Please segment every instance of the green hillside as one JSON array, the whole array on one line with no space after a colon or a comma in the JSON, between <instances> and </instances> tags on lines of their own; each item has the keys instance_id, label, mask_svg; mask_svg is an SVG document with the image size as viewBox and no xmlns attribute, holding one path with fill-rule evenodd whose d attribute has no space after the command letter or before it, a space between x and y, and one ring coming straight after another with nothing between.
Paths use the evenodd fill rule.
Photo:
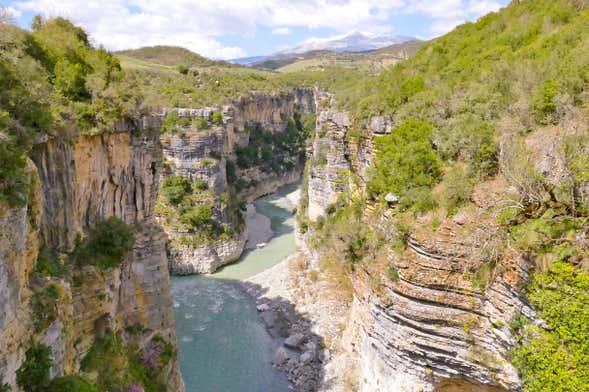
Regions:
<instances>
[{"instance_id":1,"label":"green hillside","mask_svg":"<svg viewBox=\"0 0 589 392\"><path fill-rule=\"evenodd\" d=\"M0 202L6 202L10 205L21 205L27 202L29 182L24 156L32 147L39 134L48 134L66 138L71 125L76 125L79 132L99 132L105 129L112 129L113 124L121 119L138 116L142 109L134 89L128 85L117 59L106 51L92 48L84 31L64 19L58 18L36 25L32 33L7 24L0 24Z\"/></svg>"},{"instance_id":2,"label":"green hillside","mask_svg":"<svg viewBox=\"0 0 589 392\"><path fill-rule=\"evenodd\" d=\"M587 248L578 236L589 231L589 204L580 191L589 178L589 2L575 0L537 0L514 2L499 12L487 15L475 23L464 24L448 34L424 45L415 56L364 82L339 88L337 97L342 106L353 112L356 130L366 129L369 116L390 115L398 126L391 135L376 139L378 151L368 186L368 200L353 201L322 224L325 239L337 227L358 227L359 221L345 223L367 201L380 202L389 191L400 196L401 211L395 219L400 229L419 225L413 217L427 213L435 218L426 224L436 228L438 216L452 216L461 208L471 205L472 191L477 184L501 176L518 195L514 200L504 195L503 207L493 211L505 235L501 248L521 252L533 261L535 268L531 285L526 288L527 296L549 328L530 325L525 317L513 321L513 331L519 341L513 352L514 363L522 373L526 392L589 390L589 257ZM534 140L542 140L541 146L553 146L555 153L563 159L564 170L556 180L553 173L539 173L534 166ZM349 249L370 249L371 236L359 231L350 241ZM361 141L365 136L358 131L351 137ZM485 267L493 271L493 263Z\"/></svg>"},{"instance_id":3,"label":"green hillside","mask_svg":"<svg viewBox=\"0 0 589 392\"><path fill-rule=\"evenodd\" d=\"M231 66L231 64L224 62L210 60L185 48L173 46L154 46L150 47L145 47L137 49L114 52L116 56L132 61L131 59L168 66L175 67L182 65L186 66L190 68L216 66Z\"/></svg>"}]
</instances>

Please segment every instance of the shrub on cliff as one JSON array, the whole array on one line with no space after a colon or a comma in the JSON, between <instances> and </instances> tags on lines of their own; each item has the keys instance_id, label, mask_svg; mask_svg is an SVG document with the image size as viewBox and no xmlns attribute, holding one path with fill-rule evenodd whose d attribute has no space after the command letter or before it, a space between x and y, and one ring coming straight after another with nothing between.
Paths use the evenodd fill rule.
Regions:
<instances>
[{"instance_id":1,"label":"shrub on cliff","mask_svg":"<svg viewBox=\"0 0 589 392\"><path fill-rule=\"evenodd\" d=\"M82 377L78 375L67 375L69 376L58 377L52 380L46 392L99 392L99 390L88 381Z\"/></svg>"},{"instance_id":2,"label":"shrub on cliff","mask_svg":"<svg viewBox=\"0 0 589 392\"><path fill-rule=\"evenodd\" d=\"M180 204L186 195L192 192L192 185L189 179L179 175L169 175L164 181L162 185L161 190L162 194L170 204L175 205Z\"/></svg>"},{"instance_id":3,"label":"shrub on cliff","mask_svg":"<svg viewBox=\"0 0 589 392\"><path fill-rule=\"evenodd\" d=\"M43 344L32 341L25 354L25 359L18 370L16 375L17 383L23 390L25 392L44 392L48 386L50 381L50 369L52 365L51 351L49 347Z\"/></svg>"},{"instance_id":4,"label":"shrub on cliff","mask_svg":"<svg viewBox=\"0 0 589 392\"><path fill-rule=\"evenodd\" d=\"M130 252L135 240L131 228L119 218L113 216L98 222L89 232L87 237L82 240L78 240L73 255L74 260L81 264L93 265L103 269L113 268L119 266L122 262L126 253Z\"/></svg>"},{"instance_id":5,"label":"shrub on cliff","mask_svg":"<svg viewBox=\"0 0 589 392\"><path fill-rule=\"evenodd\" d=\"M375 162L368 185L368 193L373 197L383 198L387 193L391 192L400 196L400 204L407 208L417 206L421 209L428 209L431 205L431 189L441 176L440 162L437 154L432 145L431 138L432 128L427 124L418 120L408 120L395 129L392 134L377 138L375 142L377 152Z\"/></svg>"},{"instance_id":6,"label":"shrub on cliff","mask_svg":"<svg viewBox=\"0 0 589 392\"><path fill-rule=\"evenodd\" d=\"M57 302L61 295L61 290L56 284L51 283L33 294L30 305L34 327L36 332L42 332L52 324L56 320L58 315Z\"/></svg>"},{"instance_id":7,"label":"shrub on cliff","mask_svg":"<svg viewBox=\"0 0 589 392\"><path fill-rule=\"evenodd\" d=\"M223 125L223 117L221 112L216 111L214 112L213 112L211 117L211 121L214 125L221 126Z\"/></svg>"},{"instance_id":8,"label":"shrub on cliff","mask_svg":"<svg viewBox=\"0 0 589 392\"><path fill-rule=\"evenodd\" d=\"M213 213L211 205L197 205L185 209L184 211L181 211L180 221L184 224L190 228L195 229L204 228L212 224L212 219Z\"/></svg>"},{"instance_id":9,"label":"shrub on cliff","mask_svg":"<svg viewBox=\"0 0 589 392\"><path fill-rule=\"evenodd\" d=\"M167 363L176 355L173 347L159 336L154 337L143 350L138 348L136 342L125 343L119 336L109 333L97 339L81 363L81 370L85 372L96 372L96 384L101 391L125 391L133 385L140 386L147 392L164 392L166 388L165 380L162 379L162 371ZM157 345L158 349L156 354L153 349L152 345ZM147 359L148 356L150 360L144 363L142 359ZM152 367L155 363L157 366Z\"/></svg>"},{"instance_id":10,"label":"shrub on cliff","mask_svg":"<svg viewBox=\"0 0 589 392\"><path fill-rule=\"evenodd\" d=\"M527 290L529 299L538 311L538 315L548 324L546 328L530 325L523 328L523 344L513 351L513 362L522 372L524 387L526 392L583 391L589 390L589 308L589 274L565 262L557 262L546 272L538 272L533 277L532 283Z\"/></svg>"}]
</instances>

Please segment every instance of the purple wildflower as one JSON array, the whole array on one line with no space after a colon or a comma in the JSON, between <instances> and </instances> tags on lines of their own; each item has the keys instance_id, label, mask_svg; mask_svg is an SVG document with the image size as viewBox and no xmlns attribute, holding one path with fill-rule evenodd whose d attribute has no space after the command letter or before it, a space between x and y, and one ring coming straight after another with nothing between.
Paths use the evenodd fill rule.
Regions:
<instances>
[{"instance_id":1,"label":"purple wildflower","mask_svg":"<svg viewBox=\"0 0 589 392\"><path fill-rule=\"evenodd\" d=\"M147 345L142 351L140 357L142 364L146 367L153 369L156 369L162 366L160 359L160 356L164 350L164 346L162 342L151 340Z\"/></svg>"},{"instance_id":2,"label":"purple wildflower","mask_svg":"<svg viewBox=\"0 0 589 392\"><path fill-rule=\"evenodd\" d=\"M144 392L144 388L138 385L134 384L132 384L129 389L129 392Z\"/></svg>"}]
</instances>

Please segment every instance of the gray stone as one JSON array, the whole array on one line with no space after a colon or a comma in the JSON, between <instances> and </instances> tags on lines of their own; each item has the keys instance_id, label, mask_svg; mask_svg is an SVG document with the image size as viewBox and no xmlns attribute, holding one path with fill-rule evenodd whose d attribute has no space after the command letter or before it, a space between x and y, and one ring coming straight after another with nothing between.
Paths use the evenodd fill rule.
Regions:
<instances>
[{"instance_id":1,"label":"gray stone","mask_svg":"<svg viewBox=\"0 0 589 392\"><path fill-rule=\"evenodd\" d=\"M270 308L268 304L264 303L262 304L261 304L256 307L259 312L264 312L269 310Z\"/></svg>"},{"instance_id":2,"label":"gray stone","mask_svg":"<svg viewBox=\"0 0 589 392\"><path fill-rule=\"evenodd\" d=\"M453 222L454 223L462 226L463 225L468 222L468 215L462 211L454 216L452 220Z\"/></svg>"},{"instance_id":3,"label":"gray stone","mask_svg":"<svg viewBox=\"0 0 589 392\"><path fill-rule=\"evenodd\" d=\"M399 201L399 197L396 195L392 193L388 193L385 197L385 201L390 205L396 205Z\"/></svg>"},{"instance_id":4,"label":"gray stone","mask_svg":"<svg viewBox=\"0 0 589 392\"><path fill-rule=\"evenodd\" d=\"M390 118L383 116L375 116L370 119L370 128L373 132L375 134L379 135L388 134L392 132L393 124L392 120Z\"/></svg>"},{"instance_id":5,"label":"gray stone","mask_svg":"<svg viewBox=\"0 0 589 392\"><path fill-rule=\"evenodd\" d=\"M303 364L307 364L311 362L314 359L315 355L314 353L310 351L307 351L300 355L299 361Z\"/></svg>"},{"instance_id":6,"label":"gray stone","mask_svg":"<svg viewBox=\"0 0 589 392\"><path fill-rule=\"evenodd\" d=\"M305 339L304 335L300 333L296 333L292 335L291 335L284 341L284 345L288 347L295 348L299 348L302 343Z\"/></svg>"},{"instance_id":7,"label":"gray stone","mask_svg":"<svg viewBox=\"0 0 589 392\"><path fill-rule=\"evenodd\" d=\"M275 351L272 361L273 365L280 366L286 363L290 358L290 356L285 348L281 346Z\"/></svg>"}]
</instances>

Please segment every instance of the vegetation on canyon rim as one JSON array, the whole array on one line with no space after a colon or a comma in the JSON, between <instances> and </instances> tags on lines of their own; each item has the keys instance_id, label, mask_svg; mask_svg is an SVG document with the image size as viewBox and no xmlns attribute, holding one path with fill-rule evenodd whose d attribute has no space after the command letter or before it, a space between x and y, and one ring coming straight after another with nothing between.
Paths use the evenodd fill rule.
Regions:
<instances>
[{"instance_id":1,"label":"vegetation on canyon rim","mask_svg":"<svg viewBox=\"0 0 589 392\"><path fill-rule=\"evenodd\" d=\"M108 333L98 338L81 363L81 369L84 375L68 375L50 379L50 369L53 363L51 348L39 342L31 342L26 352L26 359L17 371L17 384L26 392L86 392L115 391L122 392L131 391L160 392L166 390L166 381L163 377L163 371L175 355L175 350L172 345L161 337L157 335L150 340L145 347L140 348L132 336L125 344L120 337Z\"/></svg>"},{"instance_id":2,"label":"vegetation on canyon rim","mask_svg":"<svg viewBox=\"0 0 589 392\"><path fill-rule=\"evenodd\" d=\"M398 272L387 267L382 254L383 238L363 218L364 205L378 203L376 215L384 206L384 196L391 192L401 197L396 210L393 246L404 246L406 237L421 224L412 217L426 212L433 231L441 223L439 219L467 210L476 185L499 176L505 178L518 194L503 201L505 206L494 212L502 227L494 252L504 247L526 252L537 265L530 286L524 290L547 324L546 328L531 325L518 328L519 345L513 351L514 364L522 371L525 391L575 391L589 388L588 368L589 354L588 316L583 309L589 307L587 262L588 202L581 190L587 185L588 120L589 13L584 4L568 1L529 1L512 5L477 22L465 24L442 38L425 44L415 56L353 89L350 94L361 99L344 99L343 106L354 113L355 129L368 129L368 118L373 115L392 116L397 125L392 134L375 139L377 152L368 183L368 199L346 192L340 196L340 201L328 209L329 216L316 224L315 244L345 255L352 268L360 262L371 271L377 293L383 279L398 280ZM556 144L555 149L564 162L564 173L556 180L534 170L530 140L541 131L553 136L545 141ZM473 278L473 285L484 288L488 283ZM365 136L360 134L352 142L361 143Z\"/></svg>"},{"instance_id":3,"label":"vegetation on canyon rim","mask_svg":"<svg viewBox=\"0 0 589 392\"><path fill-rule=\"evenodd\" d=\"M166 177L160 189L161 196L159 197L155 212L163 219L165 225L187 234L180 237L180 242L186 245L201 245L222 239L226 240L235 236L245 223L242 212L245 206L236 198L231 198L228 193L217 194L215 188L209 189L208 184L202 179L193 181L180 175L171 174Z\"/></svg>"},{"instance_id":4,"label":"vegetation on canyon rim","mask_svg":"<svg viewBox=\"0 0 589 392\"><path fill-rule=\"evenodd\" d=\"M526 391L577 391L589 389L589 275L587 271L588 200L582 190L589 181L588 91L589 79L589 14L584 2L564 0L521 1L424 45L414 57L374 77L347 68L281 75L182 58L187 68L178 69L175 62L161 69L125 59L130 69L123 71L117 58L105 51L91 48L85 33L64 19L37 22L32 33L4 24L0 25L0 202L15 208L29 203L30 183L26 157L41 134L69 138L72 124L83 134L111 129L116 121L135 118L148 107L210 105L252 90L269 92L293 86L322 86L334 92L340 106L353 113L354 129L367 130L370 115L392 116L397 126L392 134L376 138L377 154L369 176L368 195L344 193L325 219L314 224L316 244L332 250L322 265L336 276L338 290L351 290L350 276L359 265L374 266L374 287L399 279L399 272L387 264L387 246L401 251L418 223L414 216L428 216L432 232L446 218L468 208L477 184L502 176L517 193L498 211L492 211L502 232L500 247L523 251L537 266L525 294L547 325L528 325L521 316L511 324L519 345L513 349L513 362L521 371ZM99 374L95 383L74 375L49 380L51 354L43 344L32 342L16 379L26 392L62 390L107 390L141 384L147 391L161 391L160 371L173 355L165 342L154 367L143 351L112 334L98 340L84 361L82 369ZM204 233L203 238L217 238L226 231L215 222L214 215L227 208L228 198L214 194L205 184L170 175L163 184L159 213L172 223ZM253 129L251 145L238 151L236 162L228 166L228 174L257 164L278 172L293 164L292 158L302 154L312 119L292 118L284 135L272 135L260 129ZM133 244L132 229L114 217L97 224L73 251L72 260L106 269L118 266ZM540 173L532 166L534 151L529 139L540 132L547 132L564 164L556 183L549 173ZM363 220L364 207L370 203L381 213L386 207L383 199L388 192L400 196L399 206L393 211L392 242ZM50 302L60 296L58 286L47 284L32 299L36 328L43 331L56 317ZM42 252L36 269L39 274L58 278L67 272L53 254ZM209 122L189 122L172 115L165 121L168 132L191 126L203 130L222 121L218 115ZM361 143L368 135L359 130L351 142ZM342 181L354 181L352 173L344 173ZM484 289L486 281L472 285Z\"/></svg>"}]
</instances>

